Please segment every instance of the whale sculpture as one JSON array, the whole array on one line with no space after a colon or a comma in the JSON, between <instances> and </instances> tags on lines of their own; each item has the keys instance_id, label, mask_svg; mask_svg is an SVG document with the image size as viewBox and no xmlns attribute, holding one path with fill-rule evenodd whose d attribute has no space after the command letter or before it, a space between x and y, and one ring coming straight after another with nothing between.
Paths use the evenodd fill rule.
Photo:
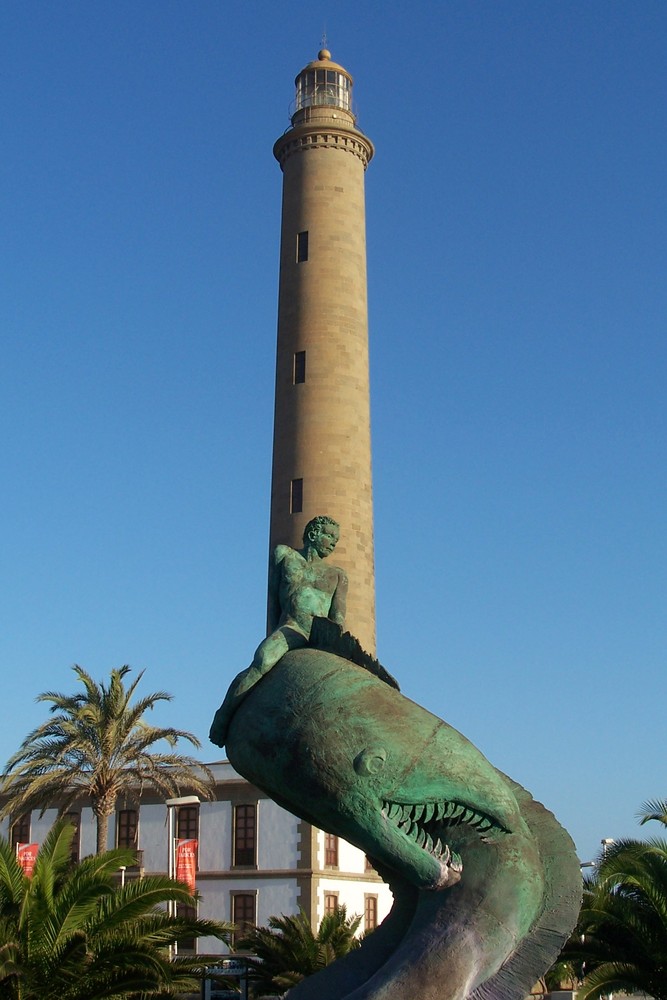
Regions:
<instances>
[{"instance_id":1,"label":"whale sculpture","mask_svg":"<svg viewBox=\"0 0 667 1000\"><path fill-rule=\"evenodd\" d=\"M350 654L357 646L351 637L341 644L331 633L337 626L317 618L309 647L288 651L236 709L226 735L227 756L235 769L290 812L362 849L393 891L394 905L388 917L356 950L290 990L289 1000L520 1000L554 960L577 919L581 892L580 870L572 841L553 816L521 787L492 766L467 739L443 721L402 695L391 677L371 658Z\"/></svg>"}]
</instances>

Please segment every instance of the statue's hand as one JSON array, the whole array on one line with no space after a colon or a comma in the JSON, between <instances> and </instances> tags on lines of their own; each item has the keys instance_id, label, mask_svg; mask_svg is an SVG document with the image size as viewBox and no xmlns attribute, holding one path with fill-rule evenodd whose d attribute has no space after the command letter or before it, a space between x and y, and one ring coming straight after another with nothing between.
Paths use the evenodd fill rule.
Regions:
<instances>
[{"instance_id":1,"label":"statue's hand","mask_svg":"<svg viewBox=\"0 0 667 1000\"><path fill-rule=\"evenodd\" d=\"M225 746L229 724L228 712L224 711L225 705L223 704L217 711L215 715L210 729L209 736L212 743L222 748Z\"/></svg>"}]
</instances>

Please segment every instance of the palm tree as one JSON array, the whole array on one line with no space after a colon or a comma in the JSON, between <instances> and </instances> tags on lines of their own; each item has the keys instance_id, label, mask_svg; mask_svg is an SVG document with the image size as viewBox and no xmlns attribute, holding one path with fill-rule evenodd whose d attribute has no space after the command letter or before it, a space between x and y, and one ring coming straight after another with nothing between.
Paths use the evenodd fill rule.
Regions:
<instances>
[{"instance_id":1,"label":"palm tree","mask_svg":"<svg viewBox=\"0 0 667 1000\"><path fill-rule=\"evenodd\" d=\"M361 920L360 916L347 917L345 906L339 906L334 912L323 917L317 935L313 930L303 910L296 916L269 917L269 928L251 928L236 945L241 950L251 951L258 961L251 960L253 988L257 997L272 992L282 993L302 980L360 945L355 935Z\"/></svg>"},{"instance_id":2,"label":"palm tree","mask_svg":"<svg viewBox=\"0 0 667 1000\"><path fill-rule=\"evenodd\" d=\"M612 992L642 992L658 1000L667 1000L667 840L659 839L640 841L628 839L616 842L600 857L595 873L584 881L584 899L577 927L561 954L561 959L571 962L575 968L582 969L582 983L578 990L578 1000L596 1000Z\"/></svg>"},{"instance_id":3,"label":"palm tree","mask_svg":"<svg viewBox=\"0 0 667 1000\"><path fill-rule=\"evenodd\" d=\"M183 786L207 799L212 797L213 777L209 769L191 757L172 752L158 752L152 747L163 739L172 748L182 739L198 748L201 744L193 734L181 730L151 726L143 718L159 701L170 701L172 696L160 690L130 703L144 671L126 688L123 682L130 669L128 665L111 671L109 685L97 684L84 669L75 665L74 671L85 690L81 693L66 695L51 691L40 694L37 701L51 702L52 717L31 732L7 764L0 791L7 799L0 812L0 816L17 816L36 808L45 809L56 804L62 815L81 794L89 797L97 822L97 853L107 848L108 821L121 794L134 799L146 784L166 797L177 796Z\"/></svg>"},{"instance_id":4,"label":"palm tree","mask_svg":"<svg viewBox=\"0 0 667 1000\"><path fill-rule=\"evenodd\" d=\"M23 873L8 842L0 837L0 996L5 1000L117 1000L122 997L173 997L199 988L203 963L196 955L170 961L169 947L181 937L213 936L225 941L233 925L212 921L171 916L164 905L171 901L191 907L195 901L185 885L162 876L151 876L119 886L113 877L121 865L131 863L132 851L118 849L89 857L76 865L71 863L72 824L58 820L41 845L31 878Z\"/></svg>"}]
</instances>

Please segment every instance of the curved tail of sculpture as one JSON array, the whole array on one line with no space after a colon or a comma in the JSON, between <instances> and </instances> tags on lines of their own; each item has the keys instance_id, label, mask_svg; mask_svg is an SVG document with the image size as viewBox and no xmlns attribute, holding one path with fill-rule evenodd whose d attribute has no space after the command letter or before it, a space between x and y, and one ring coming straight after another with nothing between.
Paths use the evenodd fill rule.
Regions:
<instances>
[{"instance_id":1,"label":"curved tail of sculpture","mask_svg":"<svg viewBox=\"0 0 667 1000\"><path fill-rule=\"evenodd\" d=\"M537 846L543 878L543 897L531 928L493 974L481 981L477 978L484 967L495 943L485 924L485 911L471 912L464 921L458 919L451 895L416 889L412 884L380 867L380 872L393 889L394 907L382 925L362 942L361 947L288 992L289 1000L322 1000L333 996L345 1000L403 1000L410 995L430 1000L524 1000L533 985L556 958L576 919L581 897L581 875L571 839L549 810L534 800L526 790L499 772L502 778L510 783L520 804L522 815Z\"/></svg>"},{"instance_id":2,"label":"curved tail of sculpture","mask_svg":"<svg viewBox=\"0 0 667 1000\"><path fill-rule=\"evenodd\" d=\"M470 995L470 1000L522 1000L527 992L555 960L577 919L581 902L582 886L581 872L573 843L569 835L550 812L521 786L504 776L511 785L520 806L522 814L537 845L544 878L543 906L528 934L521 941L512 955L491 978L477 987Z\"/></svg>"}]
</instances>

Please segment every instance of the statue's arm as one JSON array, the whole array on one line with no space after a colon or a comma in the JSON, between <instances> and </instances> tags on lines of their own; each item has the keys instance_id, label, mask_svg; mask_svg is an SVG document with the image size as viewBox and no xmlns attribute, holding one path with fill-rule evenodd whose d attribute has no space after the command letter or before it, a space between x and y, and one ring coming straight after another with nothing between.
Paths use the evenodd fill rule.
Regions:
<instances>
[{"instance_id":1,"label":"statue's arm","mask_svg":"<svg viewBox=\"0 0 667 1000\"><path fill-rule=\"evenodd\" d=\"M339 570L338 575L338 582L332 597L331 605L328 617L333 621L342 627L345 623L347 594L348 586L348 579L344 571Z\"/></svg>"},{"instance_id":2,"label":"statue's arm","mask_svg":"<svg viewBox=\"0 0 667 1000\"><path fill-rule=\"evenodd\" d=\"M280 601L280 585L282 570L282 564L285 554L286 546L280 544L274 551L271 558L269 569L268 600L268 614L267 618L268 630L267 634L271 634L277 629L281 619L282 611Z\"/></svg>"}]
</instances>

